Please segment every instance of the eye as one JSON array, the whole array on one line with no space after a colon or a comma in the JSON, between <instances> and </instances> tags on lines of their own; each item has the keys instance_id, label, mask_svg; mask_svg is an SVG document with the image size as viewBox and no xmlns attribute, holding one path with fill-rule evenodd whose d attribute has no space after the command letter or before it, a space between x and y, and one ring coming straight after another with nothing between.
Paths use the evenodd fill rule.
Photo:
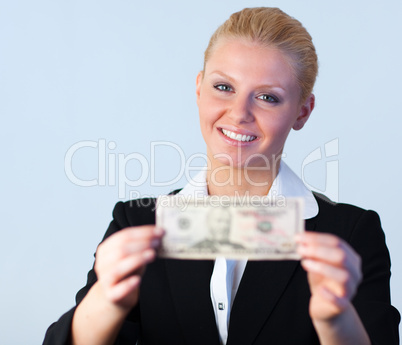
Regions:
<instances>
[{"instance_id":1,"label":"eye","mask_svg":"<svg viewBox=\"0 0 402 345\"><path fill-rule=\"evenodd\" d=\"M233 91L233 90L229 85L225 84L216 84L218 85L214 85L214 89L215 88L221 91L228 92Z\"/></svg>"},{"instance_id":2,"label":"eye","mask_svg":"<svg viewBox=\"0 0 402 345\"><path fill-rule=\"evenodd\" d=\"M257 98L269 103L278 103L279 101L276 97L268 94L264 94L257 97Z\"/></svg>"}]
</instances>

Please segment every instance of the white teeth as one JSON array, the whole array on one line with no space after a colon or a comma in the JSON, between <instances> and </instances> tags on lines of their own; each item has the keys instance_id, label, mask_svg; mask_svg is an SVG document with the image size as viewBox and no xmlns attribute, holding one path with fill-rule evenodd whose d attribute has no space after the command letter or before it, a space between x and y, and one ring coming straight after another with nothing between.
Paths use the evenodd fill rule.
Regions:
<instances>
[{"instance_id":1,"label":"white teeth","mask_svg":"<svg viewBox=\"0 0 402 345\"><path fill-rule=\"evenodd\" d=\"M249 136L245 135L237 134L231 131L224 129L221 130L224 135L232 139L239 141L247 142L255 140L257 138L254 136Z\"/></svg>"}]
</instances>

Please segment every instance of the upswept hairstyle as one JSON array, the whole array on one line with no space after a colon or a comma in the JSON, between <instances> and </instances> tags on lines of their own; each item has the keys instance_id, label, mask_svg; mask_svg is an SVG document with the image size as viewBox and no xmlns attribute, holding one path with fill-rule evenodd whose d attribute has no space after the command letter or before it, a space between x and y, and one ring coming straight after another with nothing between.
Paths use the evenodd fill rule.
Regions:
<instances>
[{"instance_id":1,"label":"upswept hairstyle","mask_svg":"<svg viewBox=\"0 0 402 345\"><path fill-rule=\"evenodd\" d=\"M260 7L256 8L246 8L241 11L232 14L229 19L220 26L212 36L204 55L204 69L218 41L223 38L227 39L240 38L270 47L276 48L283 52L287 57L296 77L301 90L301 102L305 101L312 92L318 72L318 61L316 51L310 35L300 22L277 8Z\"/></svg>"}]
</instances>

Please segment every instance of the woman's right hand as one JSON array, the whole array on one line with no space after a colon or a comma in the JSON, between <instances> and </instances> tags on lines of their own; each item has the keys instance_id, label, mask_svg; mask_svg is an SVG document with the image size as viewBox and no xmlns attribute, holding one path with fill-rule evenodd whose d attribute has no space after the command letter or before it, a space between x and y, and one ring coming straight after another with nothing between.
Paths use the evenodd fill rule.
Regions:
<instances>
[{"instance_id":1,"label":"woman's right hand","mask_svg":"<svg viewBox=\"0 0 402 345\"><path fill-rule=\"evenodd\" d=\"M94 269L97 275L98 280L90 290L75 311L72 323L71 340L72 345L90 344L103 345L114 343L125 317L138 302L140 282L147 264L154 260L156 254L155 250L159 245L164 231L152 225L125 228L112 235L99 245L97 250Z\"/></svg>"},{"instance_id":2,"label":"woman's right hand","mask_svg":"<svg viewBox=\"0 0 402 345\"><path fill-rule=\"evenodd\" d=\"M100 291L106 301L128 312L137 304L139 296L139 290L141 278L145 270L146 265L154 260L156 254L155 250L160 244L161 237L163 236L163 230L153 225L146 225L144 226L132 227L124 229L114 234L100 244L96 252L95 269L100 287Z\"/></svg>"}]
</instances>

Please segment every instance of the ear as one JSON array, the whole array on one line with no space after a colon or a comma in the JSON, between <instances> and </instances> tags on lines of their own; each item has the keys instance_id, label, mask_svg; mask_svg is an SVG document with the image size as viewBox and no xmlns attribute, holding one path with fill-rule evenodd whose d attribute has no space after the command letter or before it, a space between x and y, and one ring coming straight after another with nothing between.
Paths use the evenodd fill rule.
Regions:
<instances>
[{"instance_id":1,"label":"ear","mask_svg":"<svg viewBox=\"0 0 402 345\"><path fill-rule=\"evenodd\" d=\"M298 130L302 129L309 118L312 111L313 111L315 104L315 97L312 93L304 103L301 107L299 115L296 120L293 126L293 130Z\"/></svg>"},{"instance_id":2,"label":"ear","mask_svg":"<svg viewBox=\"0 0 402 345\"><path fill-rule=\"evenodd\" d=\"M201 88L201 86L203 78L203 71L200 71L197 76L196 79L196 92L197 100L197 104L199 103Z\"/></svg>"}]
</instances>

